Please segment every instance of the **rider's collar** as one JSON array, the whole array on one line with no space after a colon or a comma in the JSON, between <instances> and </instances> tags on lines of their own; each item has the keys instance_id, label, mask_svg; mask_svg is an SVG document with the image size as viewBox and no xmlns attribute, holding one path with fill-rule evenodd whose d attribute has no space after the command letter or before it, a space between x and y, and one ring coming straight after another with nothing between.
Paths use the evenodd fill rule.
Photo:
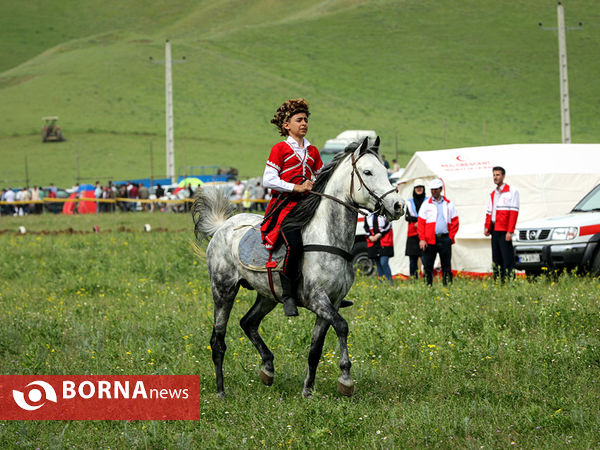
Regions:
<instances>
[{"instance_id":1,"label":"rider's collar","mask_svg":"<svg viewBox=\"0 0 600 450\"><path fill-rule=\"evenodd\" d=\"M289 136L286 140L286 144L287 143L291 146L293 150L298 151L306 151L309 145L310 146L311 145L309 141L305 138L303 138L303 140L304 148L301 148L298 143L293 137Z\"/></svg>"}]
</instances>

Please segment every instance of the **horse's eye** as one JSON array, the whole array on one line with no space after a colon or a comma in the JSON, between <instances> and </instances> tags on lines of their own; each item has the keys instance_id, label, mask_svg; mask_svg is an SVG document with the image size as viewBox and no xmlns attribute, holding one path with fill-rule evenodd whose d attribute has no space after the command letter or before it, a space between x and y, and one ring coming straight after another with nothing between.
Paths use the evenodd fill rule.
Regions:
<instances>
[{"instance_id":1,"label":"horse's eye","mask_svg":"<svg viewBox=\"0 0 600 450\"><path fill-rule=\"evenodd\" d=\"M364 175L369 176L373 175L371 174L373 173L369 170L365 170L363 171Z\"/></svg>"}]
</instances>

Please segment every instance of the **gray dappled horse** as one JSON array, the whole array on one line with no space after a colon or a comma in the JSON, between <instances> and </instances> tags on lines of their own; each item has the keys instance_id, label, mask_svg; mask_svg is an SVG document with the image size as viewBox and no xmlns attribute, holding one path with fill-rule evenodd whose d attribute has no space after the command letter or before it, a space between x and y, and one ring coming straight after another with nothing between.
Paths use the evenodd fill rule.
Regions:
<instances>
[{"instance_id":1,"label":"gray dappled horse","mask_svg":"<svg viewBox=\"0 0 600 450\"><path fill-rule=\"evenodd\" d=\"M353 395L354 385L350 373L350 363L347 346L348 325L338 312L339 305L352 286L354 279L353 264L341 255L348 255L354 243L358 206L383 214L391 221L403 215L404 203L390 183L378 152L379 142L378 138L370 149L366 138L360 145L350 146L321 171L315 182L313 195L308 195L285 220L301 227L304 246L313 246L313 250L306 250L300 266L302 275L297 294L297 304L315 313L316 317L308 359L308 369L302 396L311 396L327 330L332 325L339 339L341 375L338 379L338 390L342 395ZM271 291L267 273L251 270L241 265L238 255L239 242L249 229L259 227L264 217L254 214L233 215L234 211L228 199L218 190L200 190L196 197L192 210L197 238L212 236L206 251L206 257L214 303L214 327L210 343L215 367L218 396L225 396L222 366L226 349L225 338L227 324L239 286L257 290L256 302L239 323L262 357L260 378L264 384L271 385L274 377L273 355L258 332L262 319L275 308L282 293L279 281L274 281L275 297Z\"/></svg>"}]
</instances>

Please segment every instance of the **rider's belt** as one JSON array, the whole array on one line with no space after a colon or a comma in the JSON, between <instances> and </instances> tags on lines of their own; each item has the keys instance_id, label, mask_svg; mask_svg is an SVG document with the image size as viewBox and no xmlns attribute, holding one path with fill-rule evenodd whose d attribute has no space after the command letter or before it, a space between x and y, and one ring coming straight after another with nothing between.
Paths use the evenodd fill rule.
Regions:
<instances>
[{"instance_id":1,"label":"rider's belt","mask_svg":"<svg viewBox=\"0 0 600 450\"><path fill-rule=\"evenodd\" d=\"M442 237L449 236L449 233L442 233L440 234L435 234L435 237L438 238Z\"/></svg>"}]
</instances>

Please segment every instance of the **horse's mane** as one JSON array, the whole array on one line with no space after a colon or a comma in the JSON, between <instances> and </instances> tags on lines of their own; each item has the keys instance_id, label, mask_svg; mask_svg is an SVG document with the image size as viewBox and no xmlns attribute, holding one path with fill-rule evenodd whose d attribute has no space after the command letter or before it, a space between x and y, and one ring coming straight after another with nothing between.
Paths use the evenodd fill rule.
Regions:
<instances>
[{"instance_id":1,"label":"horse's mane","mask_svg":"<svg viewBox=\"0 0 600 450\"><path fill-rule=\"evenodd\" d=\"M314 215L320 203L322 197L318 195L311 195L309 194L286 216L281 225L281 230L285 231L296 228L302 228L308 224ZM336 154L333 159L328 165L324 166L315 181L312 191L323 193L333 173L345 158L347 156L358 148L358 143L352 143L346 147L344 151ZM376 155L379 160L379 155L370 148L367 151Z\"/></svg>"}]
</instances>

